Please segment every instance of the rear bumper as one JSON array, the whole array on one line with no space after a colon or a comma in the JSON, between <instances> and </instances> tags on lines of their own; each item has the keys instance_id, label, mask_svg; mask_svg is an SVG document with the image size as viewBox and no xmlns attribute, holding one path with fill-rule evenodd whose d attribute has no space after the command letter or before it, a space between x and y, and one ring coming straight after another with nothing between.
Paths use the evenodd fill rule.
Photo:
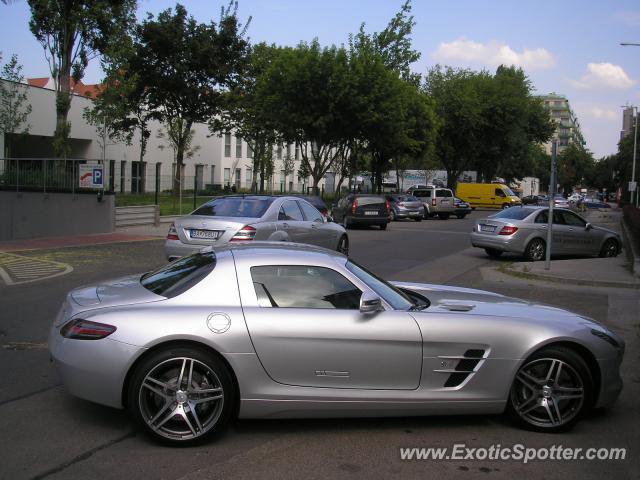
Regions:
<instances>
[{"instance_id":1,"label":"rear bumper","mask_svg":"<svg viewBox=\"0 0 640 480\"><path fill-rule=\"evenodd\" d=\"M376 225L387 224L389 221L388 217L384 216L356 216L354 217L348 217L350 223L356 225Z\"/></svg>"},{"instance_id":2,"label":"rear bumper","mask_svg":"<svg viewBox=\"0 0 640 480\"><path fill-rule=\"evenodd\" d=\"M471 245L478 248L489 248L505 252L509 252L523 254L524 250L522 243L512 236L488 235L475 232L471 232Z\"/></svg>"}]
</instances>

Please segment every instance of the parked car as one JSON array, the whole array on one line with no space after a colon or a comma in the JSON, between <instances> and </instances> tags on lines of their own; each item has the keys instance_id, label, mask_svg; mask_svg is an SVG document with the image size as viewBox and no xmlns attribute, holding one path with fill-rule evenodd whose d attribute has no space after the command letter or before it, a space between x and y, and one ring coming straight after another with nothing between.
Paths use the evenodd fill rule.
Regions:
<instances>
[{"instance_id":1,"label":"parked car","mask_svg":"<svg viewBox=\"0 0 640 480\"><path fill-rule=\"evenodd\" d=\"M585 198L579 201L576 206L581 209L609 209L612 207L608 203L599 200L595 198Z\"/></svg>"},{"instance_id":2,"label":"parked car","mask_svg":"<svg viewBox=\"0 0 640 480\"><path fill-rule=\"evenodd\" d=\"M471 208L470 204L454 196L455 214L459 219L463 219L467 215L472 212L472 208Z\"/></svg>"},{"instance_id":3,"label":"parked car","mask_svg":"<svg viewBox=\"0 0 640 480\"><path fill-rule=\"evenodd\" d=\"M413 191L423 189L431 187L425 184L415 184L406 189L406 193L409 194L413 194Z\"/></svg>"},{"instance_id":4,"label":"parked car","mask_svg":"<svg viewBox=\"0 0 640 480\"><path fill-rule=\"evenodd\" d=\"M483 219L477 221L471 234L471 242L474 247L483 248L490 257L497 257L506 252L516 253L532 261L544 260L546 253L548 214L549 209L545 207L521 207L508 209ZM553 209L553 238L551 251L553 255L598 255L602 257L613 257L620 253L622 242L618 234L611 230L593 225L569 209Z\"/></svg>"},{"instance_id":5,"label":"parked car","mask_svg":"<svg viewBox=\"0 0 640 480\"><path fill-rule=\"evenodd\" d=\"M387 282L335 251L291 244L257 242L216 248L180 259L158 270L71 290L50 329L48 348L62 383L72 395L111 407L128 409L140 428L156 440L181 447L210 439L223 430L234 415L245 418L398 416L506 413L517 425L547 433L570 429L593 407L604 407L615 402L623 386L620 371L626 344L620 336L585 316L481 290L427 284ZM90 415L82 415L77 421L92 422Z\"/></svg>"},{"instance_id":6,"label":"parked car","mask_svg":"<svg viewBox=\"0 0 640 480\"><path fill-rule=\"evenodd\" d=\"M570 202L561 194L555 194L553 198L554 200L554 207L563 208L569 208L570 204Z\"/></svg>"},{"instance_id":7,"label":"parked car","mask_svg":"<svg viewBox=\"0 0 640 480\"><path fill-rule=\"evenodd\" d=\"M341 223L344 228L348 229L354 226L369 226L374 225L380 227L380 229L385 230L389 221L390 204L383 195L369 194L354 194L352 193L340 199L331 211L335 222Z\"/></svg>"},{"instance_id":8,"label":"parked car","mask_svg":"<svg viewBox=\"0 0 640 480\"><path fill-rule=\"evenodd\" d=\"M523 205L533 205L535 206L540 205L544 205L548 203L548 197L541 195L528 195L530 196L526 196L521 199Z\"/></svg>"},{"instance_id":9,"label":"parked car","mask_svg":"<svg viewBox=\"0 0 640 480\"><path fill-rule=\"evenodd\" d=\"M423 204L419 199L411 195L403 194L391 194L384 196L389 203L390 208L389 219L391 221L408 218L417 221L421 221L423 217Z\"/></svg>"},{"instance_id":10,"label":"parked car","mask_svg":"<svg viewBox=\"0 0 640 480\"><path fill-rule=\"evenodd\" d=\"M430 187L425 189L415 190L412 194L422 201L424 210L424 218L430 218L437 215L440 219L448 219L450 215L455 214L454 194L449 188Z\"/></svg>"},{"instance_id":11,"label":"parked car","mask_svg":"<svg viewBox=\"0 0 640 480\"><path fill-rule=\"evenodd\" d=\"M477 183L458 183L456 189L456 196L461 199L469 203L474 208L480 207L483 208L506 208L522 204L520 198L504 184L490 183L491 184Z\"/></svg>"},{"instance_id":12,"label":"parked car","mask_svg":"<svg viewBox=\"0 0 640 480\"><path fill-rule=\"evenodd\" d=\"M329 216L328 208L326 204L323 199L319 196L315 195L298 195L294 194L293 196L304 199L310 203L325 217Z\"/></svg>"},{"instance_id":13,"label":"parked car","mask_svg":"<svg viewBox=\"0 0 640 480\"><path fill-rule=\"evenodd\" d=\"M342 226L328 221L316 208L304 199L290 196L235 195L222 197L207 202L190 214L181 217L171 224L165 243L165 257L171 260L196 252L209 245L220 245L230 242L259 240L290 241L315 245L348 253L349 243L348 235Z\"/></svg>"}]
</instances>

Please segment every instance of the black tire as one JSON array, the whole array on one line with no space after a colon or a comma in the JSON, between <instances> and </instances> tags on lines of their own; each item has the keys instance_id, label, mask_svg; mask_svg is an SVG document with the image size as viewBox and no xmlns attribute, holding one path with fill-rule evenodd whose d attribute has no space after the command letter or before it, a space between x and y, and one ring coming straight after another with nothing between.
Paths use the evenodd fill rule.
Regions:
<instances>
[{"instance_id":1,"label":"black tire","mask_svg":"<svg viewBox=\"0 0 640 480\"><path fill-rule=\"evenodd\" d=\"M379 225L381 231L382 230L386 230L387 228L388 223L384 223Z\"/></svg>"},{"instance_id":2,"label":"black tire","mask_svg":"<svg viewBox=\"0 0 640 480\"><path fill-rule=\"evenodd\" d=\"M223 361L203 348L188 346L174 346L155 352L138 364L132 374L128 385L127 408L140 427L156 441L175 446L185 446L198 444L208 440L225 429L236 409L238 400L234 381L231 373Z\"/></svg>"},{"instance_id":3,"label":"black tire","mask_svg":"<svg viewBox=\"0 0 640 480\"><path fill-rule=\"evenodd\" d=\"M485 248L485 251L488 256L492 258L496 258L500 257L503 253L503 251L491 248Z\"/></svg>"},{"instance_id":4,"label":"black tire","mask_svg":"<svg viewBox=\"0 0 640 480\"><path fill-rule=\"evenodd\" d=\"M551 346L542 349L530 356L518 370L512 384L506 410L510 418L525 429L550 433L566 431L573 427L592 406L594 398L594 385L592 373L583 358L571 348Z\"/></svg>"},{"instance_id":5,"label":"black tire","mask_svg":"<svg viewBox=\"0 0 640 480\"><path fill-rule=\"evenodd\" d=\"M346 214L345 214L342 220L342 226L346 229L350 229L352 225L351 222L350 223Z\"/></svg>"},{"instance_id":6,"label":"black tire","mask_svg":"<svg viewBox=\"0 0 640 480\"><path fill-rule=\"evenodd\" d=\"M425 207L424 206L423 213L423 219L427 220L430 216L428 209Z\"/></svg>"},{"instance_id":7,"label":"black tire","mask_svg":"<svg viewBox=\"0 0 640 480\"><path fill-rule=\"evenodd\" d=\"M421 222L422 221L422 217L417 217L413 219L417 222Z\"/></svg>"},{"instance_id":8,"label":"black tire","mask_svg":"<svg viewBox=\"0 0 640 480\"><path fill-rule=\"evenodd\" d=\"M615 239L609 238L611 239L606 240L602 247L602 248L599 254L600 257L615 257L620 253L620 248L618 243Z\"/></svg>"},{"instance_id":9,"label":"black tire","mask_svg":"<svg viewBox=\"0 0 640 480\"><path fill-rule=\"evenodd\" d=\"M450 214L446 213L442 213L438 214L439 219L444 220L448 220L450 216Z\"/></svg>"},{"instance_id":10,"label":"black tire","mask_svg":"<svg viewBox=\"0 0 640 480\"><path fill-rule=\"evenodd\" d=\"M466 216L466 214L456 214L456 217L459 219L464 219Z\"/></svg>"},{"instance_id":11,"label":"black tire","mask_svg":"<svg viewBox=\"0 0 640 480\"><path fill-rule=\"evenodd\" d=\"M530 241L526 248L525 253L525 258L530 261L540 261L544 259L546 254L546 242L539 238L535 238Z\"/></svg>"},{"instance_id":12,"label":"black tire","mask_svg":"<svg viewBox=\"0 0 640 480\"><path fill-rule=\"evenodd\" d=\"M505 209L510 208L510 204L504 203L506 204L503 204L501 208L504 210Z\"/></svg>"},{"instance_id":13,"label":"black tire","mask_svg":"<svg viewBox=\"0 0 640 480\"><path fill-rule=\"evenodd\" d=\"M336 250L341 253L342 253L346 256L348 256L349 250L349 240L347 236L343 235L340 239L337 246Z\"/></svg>"},{"instance_id":14,"label":"black tire","mask_svg":"<svg viewBox=\"0 0 640 480\"><path fill-rule=\"evenodd\" d=\"M389 216L389 221L395 221L397 220L395 212L392 210L391 209Z\"/></svg>"}]
</instances>

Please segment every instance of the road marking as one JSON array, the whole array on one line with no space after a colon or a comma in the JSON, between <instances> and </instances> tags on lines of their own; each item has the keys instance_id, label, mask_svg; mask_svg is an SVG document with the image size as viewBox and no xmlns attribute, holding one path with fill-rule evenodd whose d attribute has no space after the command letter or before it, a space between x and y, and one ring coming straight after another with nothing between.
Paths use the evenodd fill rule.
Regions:
<instances>
[{"instance_id":1,"label":"road marking","mask_svg":"<svg viewBox=\"0 0 640 480\"><path fill-rule=\"evenodd\" d=\"M0 252L0 277L8 286L27 283L44 280L67 274L73 271L73 267L69 264L42 259L35 257L28 257L5 252Z\"/></svg>"}]
</instances>

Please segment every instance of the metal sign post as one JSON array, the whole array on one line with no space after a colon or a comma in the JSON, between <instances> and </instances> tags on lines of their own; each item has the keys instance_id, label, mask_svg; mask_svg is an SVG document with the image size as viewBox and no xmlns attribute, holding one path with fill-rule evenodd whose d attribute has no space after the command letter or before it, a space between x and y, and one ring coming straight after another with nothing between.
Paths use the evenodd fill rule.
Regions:
<instances>
[{"instance_id":1,"label":"metal sign post","mask_svg":"<svg viewBox=\"0 0 640 480\"><path fill-rule=\"evenodd\" d=\"M557 180L556 181L557 161L557 139L552 139L552 149L551 170L549 192L549 207L548 212L547 235L546 245L545 254L546 252L545 261L545 270L550 270L551 251L552 239L553 212L555 192Z\"/></svg>"}]
</instances>

